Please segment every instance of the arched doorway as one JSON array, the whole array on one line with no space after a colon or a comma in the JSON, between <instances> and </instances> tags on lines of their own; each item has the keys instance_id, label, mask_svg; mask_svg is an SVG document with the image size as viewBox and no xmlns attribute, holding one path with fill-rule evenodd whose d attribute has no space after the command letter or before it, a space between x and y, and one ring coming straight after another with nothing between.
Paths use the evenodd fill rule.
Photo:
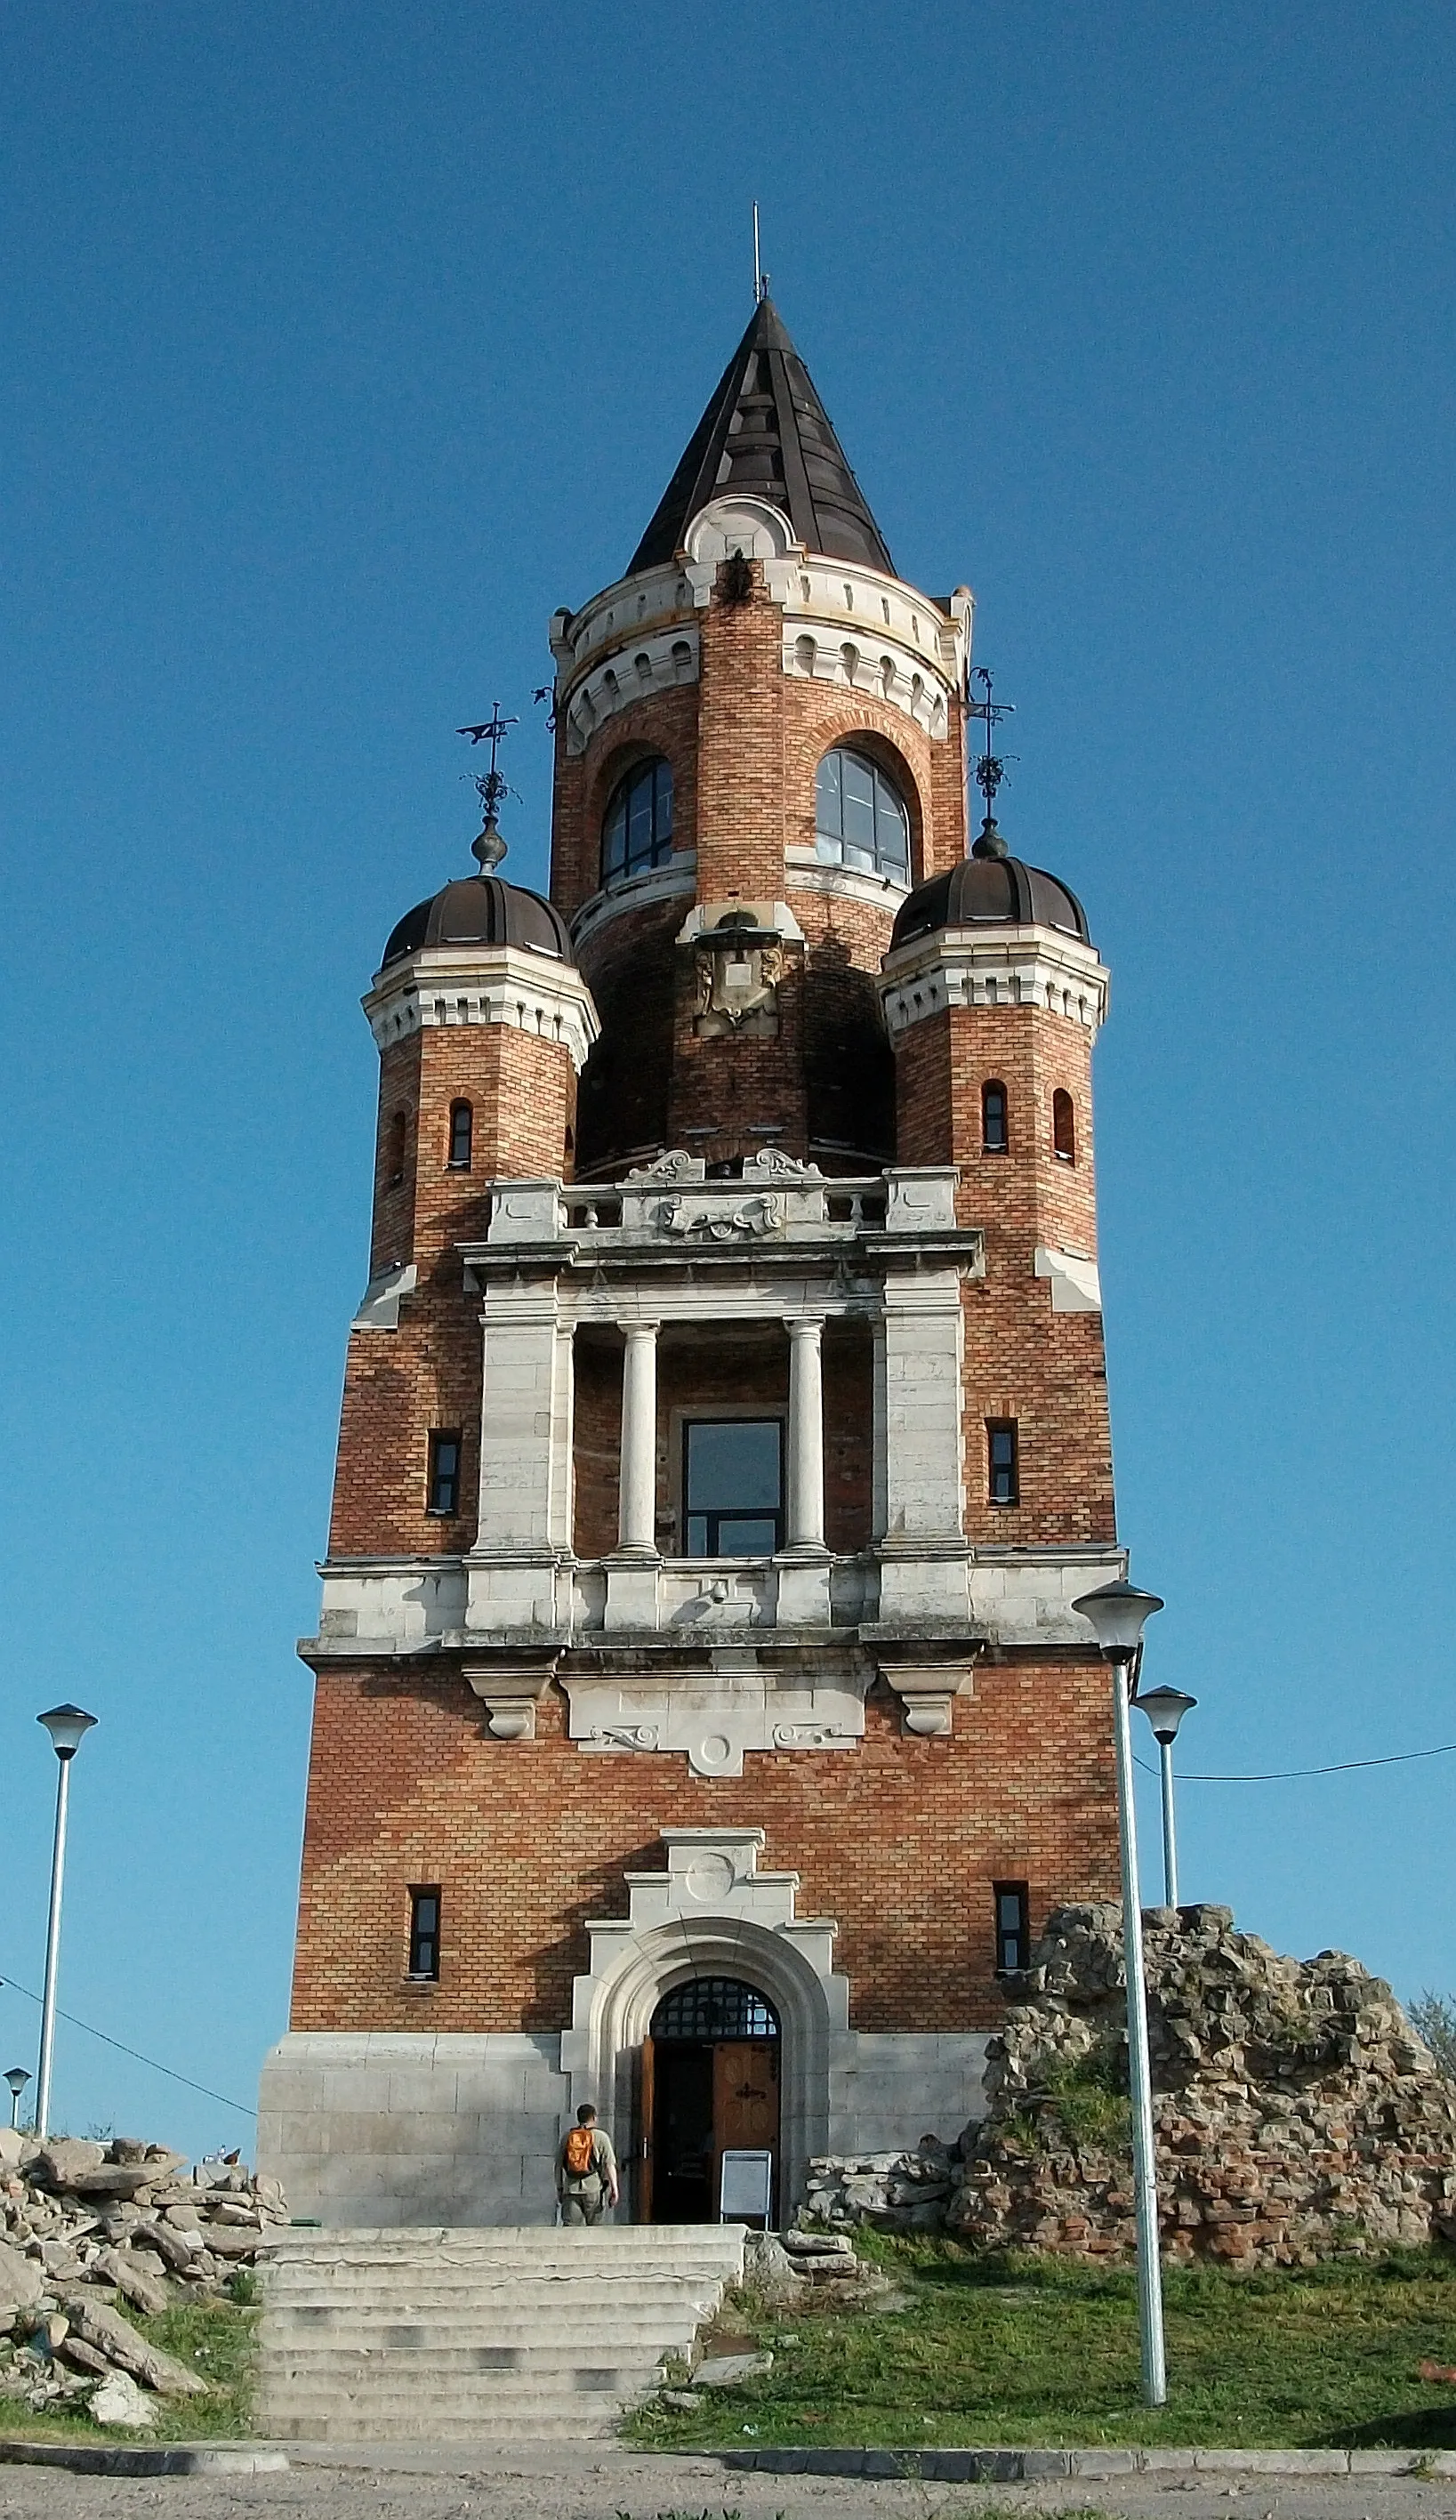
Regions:
<instances>
[{"instance_id":1,"label":"arched doorway","mask_svg":"<svg viewBox=\"0 0 1456 2520\"><path fill-rule=\"evenodd\" d=\"M670 1988L657 2004L641 2054L642 2176L639 2197L640 2219L654 2222L692 2223L717 2220L721 2161L725 2148L768 2149L778 2163L780 2125L780 2023L776 2009L757 1989L734 1977L690 1978Z\"/></svg>"}]
</instances>

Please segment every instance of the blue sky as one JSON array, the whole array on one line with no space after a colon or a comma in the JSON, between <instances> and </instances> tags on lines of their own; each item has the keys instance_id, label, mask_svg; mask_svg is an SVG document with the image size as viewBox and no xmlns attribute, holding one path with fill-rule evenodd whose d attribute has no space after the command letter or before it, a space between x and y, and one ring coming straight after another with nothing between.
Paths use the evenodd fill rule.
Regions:
<instances>
[{"instance_id":1,"label":"blue sky","mask_svg":"<svg viewBox=\"0 0 1456 2520\"><path fill-rule=\"evenodd\" d=\"M1149 1666L1201 1697L1181 1752L1189 1769L1291 1769L1456 1739L1448 1632L1453 1401L1450 1334L1452 333L1456 18L1437 6L976 0L928 18L871 6L388 0L53 2L0 20L0 374L7 1135L13 1153L3 1391L7 1868L0 1977L39 1988L53 1762L34 1712L74 1695L103 1718L77 1762L63 2003L85 2020L245 2104L285 2015L309 1699L292 1642L313 1625L345 1323L364 1279L374 1056L357 1002L395 916L467 861L473 805L453 729L498 697L525 722L512 743L514 874L544 879L549 746L528 695L549 673L545 621L618 573L750 310L749 199L759 196L773 287L904 575L978 593L978 652L1018 710L1002 820L1020 850L1076 885L1115 979L1098 1068L1104 1259L1122 1526L1139 1578L1166 1596ZM1185 1894L1219 1898L1283 1949L1350 1948L1407 1991L1454 1984L1452 1760L1337 1778L1183 1791ZM62 2026L56 2108L68 2122L247 2143L249 2123ZM33 2061L35 2006L0 1990L0 2064Z\"/></svg>"}]
</instances>

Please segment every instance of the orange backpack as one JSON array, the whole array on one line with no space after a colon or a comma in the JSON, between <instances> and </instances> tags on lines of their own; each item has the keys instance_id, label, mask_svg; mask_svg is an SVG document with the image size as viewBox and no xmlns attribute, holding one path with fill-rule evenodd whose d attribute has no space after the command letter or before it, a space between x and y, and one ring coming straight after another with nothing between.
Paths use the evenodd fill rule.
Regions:
<instances>
[{"instance_id":1,"label":"orange backpack","mask_svg":"<svg viewBox=\"0 0 1456 2520\"><path fill-rule=\"evenodd\" d=\"M590 2177L593 2167L593 2154L595 2130L592 2126L579 2125L572 2128L566 2138L565 2166L568 2177L578 2180Z\"/></svg>"}]
</instances>

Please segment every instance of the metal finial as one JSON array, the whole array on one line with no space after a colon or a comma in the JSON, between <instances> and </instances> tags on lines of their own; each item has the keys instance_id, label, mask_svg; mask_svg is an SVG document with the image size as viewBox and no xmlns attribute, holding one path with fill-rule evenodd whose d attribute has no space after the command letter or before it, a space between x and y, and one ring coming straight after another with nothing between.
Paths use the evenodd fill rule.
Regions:
<instances>
[{"instance_id":1,"label":"metal finial","mask_svg":"<svg viewBox=\"0 0 1456 2520\"><path fill-rule=\"evenodd\" d=\"M752 203L753 278L755 305L764 303L769 293L769 275L761 269L759 220L759 206L756 199Z\"/></svg>"},{"instance_id":2,"label":"metal finial","mask_svg":"<svg viewBox=\"0 0 1456 2520\"><path fill-rule=\"evenodd\" d=\"M993 694L993 678L989 668L976 668L970 681L980 686L980 699L968 698L968 715L983 723L985 747L975 763L974 778L985 800L986 813L971 854L982 858L1005 858L1009 853L1007 844L996 824L994 809L996 796L1005 778L1008 763L1019 756L997 754L992 750L996 728L1003 719L1015 712L1014 704L995 703Z\"/></svg>"},{"instance_id":3,"label":"metal finial","mask_svg":"<svg viewBox=\"0 0 1456 2520\"><path fill-rule=\"evenodd\" d=\"M504 859L508 847L498 829L498 808L513 791L497 766L499 744L508 729L520 722L515 716L502 717L498 700L493 702L491 720L478 725L462 727L457 732L475 743L484 741L490 744L490 769L483 775L472 776L471 784L476 788L485 815L482 827L471 848L483 874L491 872Z\"/></svg>"}]
</instances>

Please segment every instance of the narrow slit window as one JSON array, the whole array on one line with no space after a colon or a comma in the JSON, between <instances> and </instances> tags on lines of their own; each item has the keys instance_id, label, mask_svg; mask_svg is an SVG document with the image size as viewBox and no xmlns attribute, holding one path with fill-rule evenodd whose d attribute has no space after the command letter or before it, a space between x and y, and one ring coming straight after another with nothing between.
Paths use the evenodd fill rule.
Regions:
<instances>
[{"instance_id":1,"label":"narrow slit window","mask_svg":"<svg viewBox=\"0 0 1456 2520\"><path fill-rule=\"evenodd\" d=\"M987 1420L988 1497L992 1505L1015 1506L1019 1501L1019 1434L1017 1421L1009 1419Z\"/></svg>"},{"instance_id":2,"label":"narrow slit window","mask_svg":"<svg viewBox=\"0 0 1456 2520\"><path fill-rule=\"evenodd\" d=\"M409 1894L411 1905L408 1966L408 1976L416 1979L437 1981L440 1973L439 1962L440 1891L437 1886L412 1887Z\"/></svg>"},{"instance_id":3,"label":"narrow slit window","mask_svg":"<svg viewBox=\"0 0 1456 2520\"><path fill-rule=\"evenodd\" d=\"M398 1186L404 1180L406 1146L406 1114L400 1109L392 1114L387 1128L384 1169L386 1185L390 1188Z\"/></svg>"},{"instance_id":4,"label":"narrow slit window","mask_svg":"<svg viewBox=\"0 0 1456 2520\"><path fill-rule=\"evenodd\" d=\"M455 1516L459 1509L461 1456L461 1439L458 1430L432 1430L430 1437L427 1511L432 1515Z\"/></svg>"},{"instance_id":5,"label":"narrow slit window","mask_svg":"<svg viewBox=\"0 0 1456 2520\"><path fill-rule=\"evenodd\" d=\"M471 1169L473 1156L473 1107L467 1100L453 1102L450 1109L448 1168L467 1172Z\"/></svg>"},{"instance_id":6,"label":"narrow slit window","mask_svg":"<svg viewBox=\"0 0 1456 2520\"><path fill-rule=\"evenodd\" d=\"M1009 1149L1007 1088L998 1079L983 1084L981 1097L982 1110L982 1150L991 1154L1006 1154Z\"/></svg>"},{"instance_id":7,"label":"narrow slit window","mask_svg":"<svg viewBox=\"0 0 1456 2520\"><path fill-rule=\"evenodd\" d=\"M1065 1089L1057 1089L1053 1098L1053 1140L1054 1153L1059 1160L1070 1163L1075 1161L1075 1116L1072 1096Z\"/></svg>"},{"instance_id":8,"label":"narrow slit window","mask_svg":"<svg viewBox=\"0 0 1456 2520\"><path fill-rule=\"evenodd\" d=\"M1002 1882L993 1883L995 1919L996 1974L1005 1975L1028 1968L1030 1947L1028 1887L1026 1882Z\"/></svg>"}]
</instances>

